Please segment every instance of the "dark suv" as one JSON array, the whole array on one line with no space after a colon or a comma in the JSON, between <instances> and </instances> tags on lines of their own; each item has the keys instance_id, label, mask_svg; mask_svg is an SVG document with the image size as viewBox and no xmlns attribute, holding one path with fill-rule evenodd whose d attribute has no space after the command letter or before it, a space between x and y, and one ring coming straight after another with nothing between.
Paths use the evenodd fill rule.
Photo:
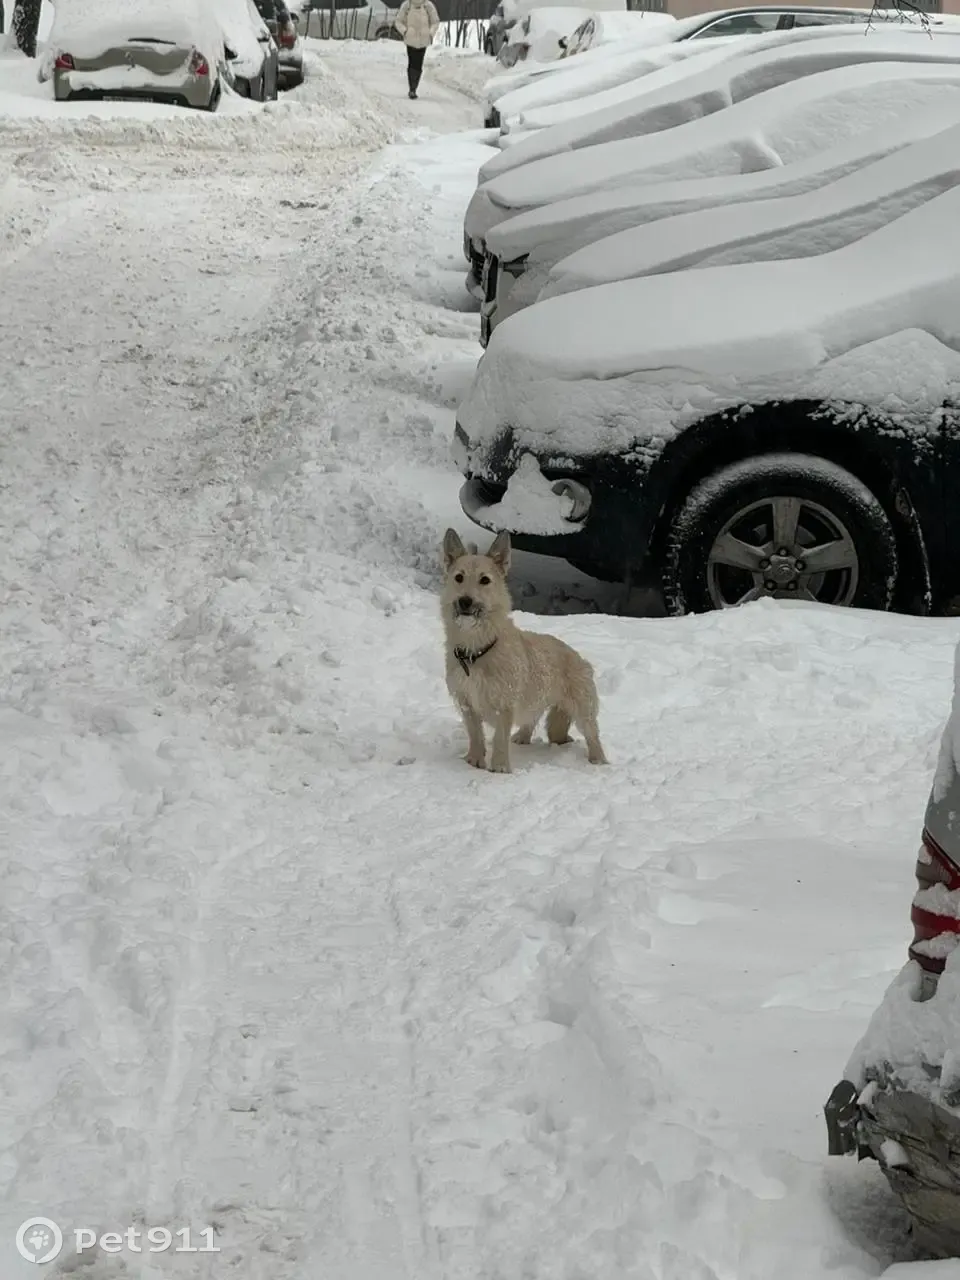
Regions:
<instances>
[{"instance_id":1,"label":"dark suv","mask_svg":"<svg viewBox=\"0 0 960 1280\"><path fill-rule=\"evenodd\" d=\"M460 503L471 520L494 533L506 528L518 548L562 558L597 579L660 588L672 613L701 613L767 597L917 613L952 612L960 585L960 251L952 230L960 223L960 186L954 186L853 243L819 256L677 271L604 285L543 300L498 325L459 410L452 450L465 479Z\"/></svg>"}]
</instances>

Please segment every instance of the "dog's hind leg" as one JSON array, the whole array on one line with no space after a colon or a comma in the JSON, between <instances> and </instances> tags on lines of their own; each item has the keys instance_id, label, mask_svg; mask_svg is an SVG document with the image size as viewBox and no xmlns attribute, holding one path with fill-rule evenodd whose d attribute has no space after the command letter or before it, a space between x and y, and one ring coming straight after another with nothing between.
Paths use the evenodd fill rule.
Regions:
<instances>
[{"instance_id":1,"label":"dog's hind leg","mask_svg":"<svg viewBox=\"0 0 960 1280\"><path fill-rule=\"evenodd\" d=\"M522 745L530 745L536 726L536 721L521 724L518 728L512 739L515 744Z\"/></svg>"},{"instance_id":2,"label":"dog's hind leg","mask_svg":"<svg viewBox=\"0 0 960 1280\"><path fill-rule=\"evenodd\" d=\"M571 715L561 707L555 706L549 709L546 724L548 741L553 744L564 745L572 741L569 735L569 730L571 723Z\"/></svg>"},{"instance_id":3,"label":"dog's hind leg","mask_svg":"<svg viewBox=\"0 0 960 1280\"><path fill-rule=\"evenodd\" d=\"M597 721L594 715L576 715L575 723L578 730L585 737L588 753L588 761L593 764L608 764L600 740Z\"/></svg>"}]
</instances>

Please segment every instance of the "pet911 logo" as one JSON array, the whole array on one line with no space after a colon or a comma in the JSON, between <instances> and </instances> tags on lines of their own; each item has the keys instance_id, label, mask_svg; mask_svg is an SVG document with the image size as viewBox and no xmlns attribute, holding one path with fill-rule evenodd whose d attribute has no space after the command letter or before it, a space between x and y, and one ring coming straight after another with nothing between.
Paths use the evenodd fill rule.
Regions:
<instances>
[{"instance_id":1,"label":"pet911 logo","mask_svg":"<svg viewBox=\"0 0 960 1280\"><path fill-rule=\"evenodd\" d=\"M172 1232L168 1227L127 1226L123 1231L98 1233L94 1228L78 1227L66 1238L59 1225L47 1217L34 1217L23 1222L17 1231L16 1247L21 1256L29 1262L39 1265L45 1265L55 1260L67 1246L78 1258L95 1249L108 1253L127 1251L133 1253L158 1253L170 1251L177 1253L220 1253L213 1227L205 1228L195 1233L188 1226Z\"/></svg>"}]
</instances>

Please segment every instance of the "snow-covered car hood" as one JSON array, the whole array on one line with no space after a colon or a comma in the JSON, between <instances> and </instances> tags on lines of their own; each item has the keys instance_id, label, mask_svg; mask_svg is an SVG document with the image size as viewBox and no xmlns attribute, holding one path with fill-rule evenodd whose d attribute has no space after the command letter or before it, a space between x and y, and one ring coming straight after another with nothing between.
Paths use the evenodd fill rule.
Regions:
<instances>
[{"instance_id":1,"label":"snow-covered car hood","mask_svg":"<svg viewBox=\"0 0 960 1280\"><path fill-rule=\"evenodd\" d=\"M464 229L473 242L483 242L493 226L519 213L573 197L639 183L752 172L792 163L858 134L944 99L943 86L960 89L960 65L881 62L842 67L779 86L727 109L663 132L584 148L573 154L547 157L497 177L478 188L469 204Z\"/></svg>"},{"instance_id":2,"label":"snow-covered car hood","mask_svg":"<svg viewBox=\"0 0 960 1280\"><path fill-rule=\"evenodd\" d=\"M831 251L869 233L960 182L960 124L956 124L820 188L800 194L679 214L596 241L554 265L540 294L541 299L608 283L649 275L737 263L808 257ZM960 104L954 114L960 120Z\"/></svg>"},{"instance_id":3,"label":"snow-covered car hood","mask_svg":"<svg viewBox=\"0 0 960 1280\"><path fill-rule=\"evenodd\" d=\"M531 161L610 141L662 131L718 111L783 84L841 66L870 61L960 62L960 32L931 37L918 30L849 30L833 38L753 51L740 51L715 65L697 68L696 64L653 74L640 83L633 99L593 111L588 101L581 104L585 113L578 120L546 129L495 155L480 171L484 181Z\"/></svg>"},{"instance_id":4,"label":"snow-covered car hood","mask_svg":"<svg viewBox=\"0 0 960 1280\"><path fill-rule=\"evenodd\" d=\"M515 448L575 457L610 451L620 453L664 441L703 416L741 405L800 398L871 406L904 430L936 432L943 400L960 395L960 243L960 188L954 188L861 240L818 258L718 267L617 283L543 301L497 327L457 418L474 447L492 443L506 427L512 428Z\"/></svg>"}]
</instances>

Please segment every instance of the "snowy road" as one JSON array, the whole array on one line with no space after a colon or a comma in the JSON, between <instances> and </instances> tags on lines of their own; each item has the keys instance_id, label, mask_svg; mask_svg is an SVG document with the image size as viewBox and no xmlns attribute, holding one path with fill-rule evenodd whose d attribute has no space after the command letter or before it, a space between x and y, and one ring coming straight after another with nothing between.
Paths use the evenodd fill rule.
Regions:
<instances>
[{"instance_id":1,"label":"snowy road","mask_svg":"<svg viewBox=\"0 0 960 1280\"><path fill-rule=\"evenodd\" d=\"M463 292L458 222L483 151L476 126L483 59L439 54L418 104L406 100L398 47L329 48L303 91L268 112L202 120L7 115L0 123L0 369L2 472L0 961L9 999L0 1027L0 1256L4 1278L37 1274L11 1246L18 1223L40 1213L68 1228L215 1227L220 1253L98 1254L84 1280L773 1280L866 1280L908 1253L901 1220L875 1168L827 1167L820 1107L905 949L914 849L949 688L957 625L773 607L686 621L549 618L598 668L611 770L586 770L581 749L530 748L512 777L480 776L461 763L461 730L444 692L435 596L439 537L458 512L448 447L455 403L477 361L477 321Z\"/></svg>"}]
</instances>

